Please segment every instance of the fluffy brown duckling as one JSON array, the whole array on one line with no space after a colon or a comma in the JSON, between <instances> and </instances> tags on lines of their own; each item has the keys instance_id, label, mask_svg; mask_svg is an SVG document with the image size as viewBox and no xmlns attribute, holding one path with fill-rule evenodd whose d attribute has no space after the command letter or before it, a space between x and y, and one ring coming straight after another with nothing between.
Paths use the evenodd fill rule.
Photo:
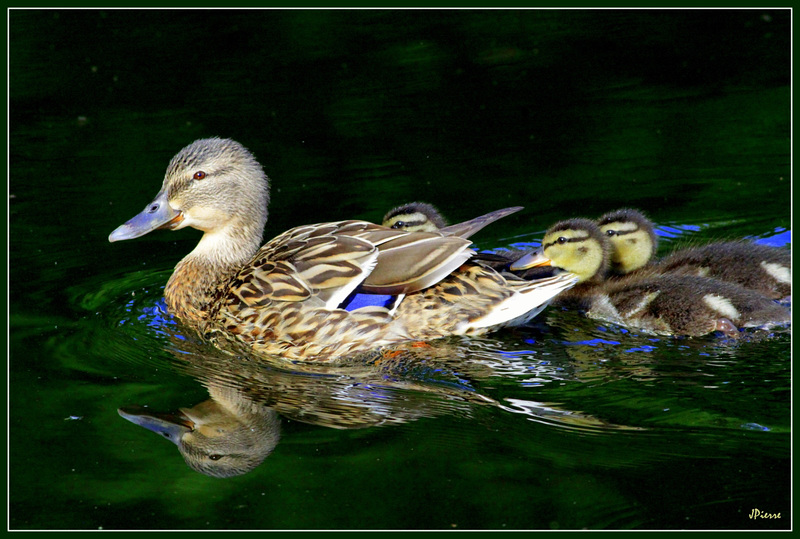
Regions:
<instances>
[{"instance_id":1,"label":"fluffy brown duckling","mask_svg":"<svg viewBox=\"0 0 800 539\"><path fill-rule=\"evenodd\" d=\"M704 276L737 284L760 293L772 299L781 299L791 295L791 253L787 250L745 241L729 241L682 249L669 254L660 260L656 260L657 238L650 220L638 210L626 208L607 213L598 220L598 225L611 242L612 252L610 258L611 268L614 273L622 275L641 270L661 274Z\"/></svg>"},{"instance_id":2,"label":"fluffy brown duckling","mask_svg":"<svg viewBox=\"0 0 800 539\"><path fill-rule=\"evenodd\" d=\"M789 310L756 292L735 284L699 276L643 273L608 279L612 249L607 236L595 222L587 219L571 219L558 223L549 229L543 238L542 249L521 259L511 266L514 270L540 265L551 265L577 275L579 281L576 286L557 297L552 304L580 308L590 317L604 320L653 334L699 336L719 330L729 335L738 335L737 328L768 326L790 322Z\"/></svg>"}]
</instances>

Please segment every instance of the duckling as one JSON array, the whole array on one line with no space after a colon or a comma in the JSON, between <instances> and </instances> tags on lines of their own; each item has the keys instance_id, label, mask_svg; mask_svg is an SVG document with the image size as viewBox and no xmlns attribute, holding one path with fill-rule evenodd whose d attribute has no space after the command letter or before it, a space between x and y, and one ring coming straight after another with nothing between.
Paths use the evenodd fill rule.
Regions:
<instances>
[{"instance_id":1,"label":"duckling","mask_svg":"<svg viewBox=\"0 0 800 539\"><path fill-rule=\"evenodd\" d=\"M612 251L607 237L596 223L587 219L571 219L558 223L549 229L543 239L541 250L517 261L512 267L518 269L538 265L552 265L576 275L580 284L554 299L555 304L582 309L589 316L654 334L700 336L718 330L732 336L737 335L739 327L767 326L789 322L790 317L787 309L758 293L735 284L698 276L666 274L659 275L643 274L607 279Z\"/></svg>"},{"instance_id":2,"label":"duckling","mask_svg":"<svg viewBox=\"0 0 800 539\"><path fill-rule=\"evenodd\" d=\"M448 226L447 222L437 208L431 204L423 202L414 202L393 208L383 218L382 225L389 228L410 231L436 233L446 236L456 236L464 238L468 238L492 222L523 209L519 206L497 210L462 223Z\"/></svg>"},{"instance_id":3,"label":"duckling","mask_svg":"<svg viewBox=\"0 0 800 539\"><path fill-rule=\"evenodd\" d=\"M575 284L574 275L560 275L534 281L511 279L470 259L475 255L468 240L457 236L392 229L364 221L350 220L293 227L260 247L269 201L269 181L260 164L244 146L230 139L199 139L181 150L169 163L162 186L156 198L139 214L109 234L109 242L136 238L158 229L196 228L205 232L194 250L179 262L165 288L165 301L173 315L219 345L243 343L258 353L296 361L327 361L397 343L427 340L455 335L478 335L510 325L522 324L535 317L553 296ZM348 300L353 293L389 297L386 303L346 310Z\"/></svg>"},{"instance_id":4,"label":"duckling","mask_svg":"<svg viewBox=\"0 0 800 539\"><path fill-rule=\"evenodd\" d=\"M414 202L398 206L388 211L384 216L382 221L382 225L394 229L402 229L412 231L439 232L448 225L447 221L437 208L431 204L423 202Z\"/></svg>"},{"instance_id":5,"label":"duckling","mask_svg":"<svg viewBox=\"0 0 800 539\"><path fill-rule=\"evenodd\" d=\"M658 247L658 237L655 232L652 222L639 211L631 208L625 208L604 214L597 222L602 232L609 237L611 250L609 259L611 271L615 274L622 275L631 273L648 265L653 259Z\"/></svg>"},{"instance_id":6,"label":"duckling","mask_svg":"<svg viewBox=\"0 0 800 539\"><path fill-rule=\"evenodd\" d=\"M643 269L652 273L665 274L705 276L737 284L760 293L772 299L781 299L791 295L791 251L744 241L727 241L678 250L659 260L653 259L658 245L651 221L637 210L627 208L605 214L597 221L601 229L609 238L613 249L611 258L612 270L618 274L626 274Z\"/></svg>"},{"instance_id":7,"label":"duckling","mask_svg":"<svg viewBox=\"0 0 800 539\"><path fill-rule=\"evenodd\" d=\"M467 238L491 222L523 208L515 207L496 211L457 225L447 226L447 221L435 205L423 202L414 202L398 206L387 212L381 225L396 229L437 233L444 235L454 235ZM496 252L479 251L472 259L506 274L512 274L517 278L532 280L553 276L552 268L534 267L524 270L510 271L509 266L515 261L529 252L511 249Z\"/></svg>"}]
</instances>

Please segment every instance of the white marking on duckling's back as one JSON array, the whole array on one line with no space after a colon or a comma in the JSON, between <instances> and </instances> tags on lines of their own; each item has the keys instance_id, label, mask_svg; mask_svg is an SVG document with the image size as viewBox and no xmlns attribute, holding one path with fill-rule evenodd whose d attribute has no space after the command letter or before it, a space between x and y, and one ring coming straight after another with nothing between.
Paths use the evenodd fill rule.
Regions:
<instances>
[{"instance_id":1,"label":"white marking on duckling's back","mask_svg":"<svg viewBox=\"0 0 800 539\"><path fill-rule=\"evenodd\" d=\"M726 317L734 319L738 319L741 315L728 298L714 294L707 294L703 296L703 301L708 307Z\"/></svg>"},{"instance_id":2,"label":"white marking on duckling's back","mask_svg":"<svg viewBox=\"0 0 800 539\"><path fill-rule=\"evenodd\" d=\"M781 264L762 261L761 265L769 275L779 282L787 284L791 284L791 272L789 268Z\"/></svg>"},{"instance_id":3,"label":"white marking on duckling's back","mask_svg":"<svg viewBox=\"0 0 800 539\"><path fill-rule=\"evenodd\" d=\"M661 291L654 291L644 296L632 309L625 313L625 318L634 316L638 314L642 311L654 300L660 295Z\"/></svg>"},{"instance_id":4,"label":"white marking on duckling's back","mask_svg":"<svg viewBox=\"0 0 800 539\"><path fill-rule=\"evenodd\" d=\"M625 322L607 294L603 293L604 294L599 294L592 299L591 307L587 315L591 318L600 318L615 323L624 324Z\"/></svg>"}]
</instances>

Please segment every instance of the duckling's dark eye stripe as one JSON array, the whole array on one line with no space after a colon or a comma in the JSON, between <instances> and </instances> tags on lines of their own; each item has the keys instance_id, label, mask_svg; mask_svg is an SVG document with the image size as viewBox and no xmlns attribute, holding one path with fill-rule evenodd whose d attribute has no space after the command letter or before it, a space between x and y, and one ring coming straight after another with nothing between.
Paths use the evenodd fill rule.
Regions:
<instances>
[{"instance_id":1,"label":"duckling's dark eye stripe","mask_svg":"<svg viewBox=\"0 0 800 539\"><path fill-rule=\"evenodd\" d=\"M621 230L609 229L606 234L613 235L622 236L638 232L639 228L637 226L637 228L629 230Z\"/></svg>"},{"instance_id":2,"label":"duckling's dark eye stripe","mask_svg":"<svg viewBox=\"0 0 800 539\"><path fill-rule=\"evenodd\" d=\"M392 226L396 226L399 228L406 228L410 227L417 226L424 224L423 220L410 221L412 220L406 220L402 221L399 221Z\"/></svg>"},{"instance_id":3,"label":"duckling's dark eye stripe","mask_svg":"<svg viewBox=\"0 0 800 539\"><path fill-rule=\"evenodd\" d=\"M560 244L576 242L581 242L587 240L588 236L577 237L571 238L565 238L563 236L552 242L543 245L542 249L546 249L556 244ZM562 239L565 241L558 241Z\"/></svg>"}]
</instances>

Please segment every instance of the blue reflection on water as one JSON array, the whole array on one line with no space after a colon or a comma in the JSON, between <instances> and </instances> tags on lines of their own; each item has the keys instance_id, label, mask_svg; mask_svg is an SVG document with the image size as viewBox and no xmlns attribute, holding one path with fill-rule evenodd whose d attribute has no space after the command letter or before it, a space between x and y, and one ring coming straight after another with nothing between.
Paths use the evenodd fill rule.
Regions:
<instances>
[{"instance_id":1,"label":"blue reflection on water","mask_svg":"<svg viewBox=\"0 0 800 539\"><path fill-rule=\"evenodd\" d=\"M776 247L783 247L791 243L791 231L781 227L776 227L773 235L754 239L754 243Z\"/></svg>"},{"instance_id":2,"label":"blue reflection on water","mask_svg":"<svg viewBox=\"0 0 800 539\"><path fill-rule=\"evenodd\" d=\"M741 428L748 430L762 431L767 432L771 431L772 430L768 427L755 423L746 423L742 425L741 424Z\"/></svg>"},{"instance_id":3,"label":"blue reflection on water","mask_svg":"<svg viewBox=\"0 0 800 539\"><path fill-rule=\"evenodd\" d=\"M522 356L527 356L536 354L531 350L518 350L514 351L498 351L499 354L503 356L512 358ZM526 342L531 342L534 340L526 340Z\"/></svg>"},{"instance_id":4,"label":"blue reflection on water","mask_svg":"<svg viewBox=\"0 0 800 539\"><path fill-rule=\"evenodd\" d=\"M138 320L145 323L149 327L154 329L160 334L166 334L163 330L166 326L173 326L177 325L177 321L168 311L165 300L162 296L154 305L141 308L142 314L137 317ZM183 340L183 336L175 335ZM169 331L170 335L175 334Z\"/></svg>"},{"instance_id":5,"label":"blue reflection on water","mask_svg":"<svg viewBox=\"0 0 800 539\"><path fill-rule=\"evenodd\" d=\"M579 345L598 346L603 344L618 345L620 344L620 341L615 341L597 338L596 339L592 339L580 341L561 341L562 344L571 345Z\"/></svg>"},{"instance_id":6,"label":"blue reflection on water","mask_svg":"<svg viewBox=\"0 0 800 539\"><path fill-rule=\"evenodd\" d=\"M657 350L657 348L653 346L647 345L643 345L641 346L632 348L625 350L626 353L633 352L651 352Z\"/></svg>"},{"instance_id":7,"label":"blue reflection on water","mask_svg":"<svg viewBox=\"0 0 800 539\"><path fill-rule=\"evenodd\" d=\"M688 232L695 232L700 231L702 227L698 225L678 225L674 226L662 225L654 229L657 236L667 238L676 238Z\"/></svg>"}]
</instances>

